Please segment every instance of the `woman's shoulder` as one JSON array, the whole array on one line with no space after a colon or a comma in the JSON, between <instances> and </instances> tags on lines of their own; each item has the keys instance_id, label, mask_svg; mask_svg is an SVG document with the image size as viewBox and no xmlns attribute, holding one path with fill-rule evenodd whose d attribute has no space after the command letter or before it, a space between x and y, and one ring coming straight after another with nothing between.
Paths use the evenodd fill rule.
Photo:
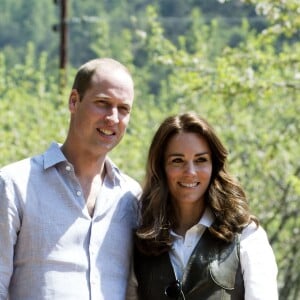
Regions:
<instances>
[{"instance_id":1,"label":"woman's shoulder","mask_svg":"<svg viewBox=\"0 0 300 300\"><path fill-rule=\"evenodd\" d=\"M255 241L268 241L268 239L267 234L265 230L262 226L255 223L256 222L252 222L242 230L241 237L241 243L249 243Z\"/></svg>"}]
</instances>

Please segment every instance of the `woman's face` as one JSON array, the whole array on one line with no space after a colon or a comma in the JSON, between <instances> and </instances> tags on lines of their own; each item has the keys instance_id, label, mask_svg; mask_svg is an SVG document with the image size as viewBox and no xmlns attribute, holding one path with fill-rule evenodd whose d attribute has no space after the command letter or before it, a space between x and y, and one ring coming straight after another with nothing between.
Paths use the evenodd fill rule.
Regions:
<instances>
[{"instance_id":1,"label":"woman's face","mask_svg":"<svg viewBox=\"0 0 300 300\"><path fill-rule=\"evenodd\" d=\"M183 132L172 137L167 146L164 159L165 165L164 164L168 186L173 201L178 205L189 204L199 204L199 201L204 203L204 195L209 185L212 173L212 166L211 151L206 140L202 137L194 133Z\"/></svg>"}]
</instances>

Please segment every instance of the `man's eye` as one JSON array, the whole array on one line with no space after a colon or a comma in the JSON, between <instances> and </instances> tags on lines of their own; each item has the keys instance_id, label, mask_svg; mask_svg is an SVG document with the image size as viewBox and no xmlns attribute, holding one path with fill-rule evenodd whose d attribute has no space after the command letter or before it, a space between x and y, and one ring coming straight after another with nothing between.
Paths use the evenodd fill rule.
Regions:
<instances>
[{"instance_id":1,"label":"man's eye","mask_svg":"<svg viewBox=\"0 0 300 300\"><path fill-rule=\"evenodd\" d=\"M98 100L95 102L99 105L103 106L107 106L108 104L106 101L102 100Z\"/></svg>"},{"instance_id":2,"label":"man's eye","mask_svg":"<svg viewBox=\"0 0 300 300\"><path fill-rule=\"evenodd\" d=\"M120 111L124 114L126 114L130 112L130 108L126 106L121 106L120 108L119 106L119 111Z\"/></svg>"}]
</instances>

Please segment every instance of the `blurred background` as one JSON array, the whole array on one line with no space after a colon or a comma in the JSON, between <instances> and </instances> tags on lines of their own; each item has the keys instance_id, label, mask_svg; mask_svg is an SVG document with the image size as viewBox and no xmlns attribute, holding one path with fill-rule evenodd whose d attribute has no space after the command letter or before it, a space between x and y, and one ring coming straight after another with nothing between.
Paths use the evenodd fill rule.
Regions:
<instances>
[{"instance_id":1,"label":"blurred background","mask_svg":"<svg viewBox=\"0 0 300 300\"><path fill-rule=\"evenodd\" d=\"M195 111L207 119L214 127L229 151L229 169L242 183L246 191L253 213L257 215L267 232L278 261L280 300L300 300L300 220L299 216L300 194L300 92L300 0L271 0L227 1L201 0L72 0L0 0L0 166L44 151L52 140L63 142L66 134L69 117L67 102L76 69L87 60L98 57L113 57L128 66L134 77L136 89L135 103L128 131L123 141L111 156L121 169L142 183L147 153L152 136L161 121L168 115L180 112Z\"/></svg>"}]
</instances>

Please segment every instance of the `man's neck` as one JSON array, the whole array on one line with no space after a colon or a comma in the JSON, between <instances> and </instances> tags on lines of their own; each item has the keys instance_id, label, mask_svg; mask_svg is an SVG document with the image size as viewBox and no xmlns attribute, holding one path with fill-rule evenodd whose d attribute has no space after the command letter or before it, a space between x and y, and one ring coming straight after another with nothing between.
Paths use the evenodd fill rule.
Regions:
<instances>
[{"instance_id":1,"label":"man's neck","mask_svg":"<svg viewBox=\"0 0 300 300\"><path fill-rule=\"evenodd\" d=\"M96 155L91 152L87 150L82 149L79 147L73 146L71 147L66 143L62 145L61 149L67 159L74 167L75 173L78 178L85 178L85 180L91 179L91 181L97 176L104 177L104 167L106 158L106 154L100 155Z\"/></svg>"},{"instance_id":2,"label":"man's neck","mask_svg":"<svg viewBox=\"0 0 300 300\"><path fill-rule=\"evenodd\" d=\"M105 167L105 163L106 155L101 156L97 156L88 151L83 151L82 149L74 147L70 147L66 144L64 144L61 149L68 161L73 165L76 177L77 177L82 189L83 194L89 214L92 216L95 208L96 200L100 192L105 175L106 172Z\"/></svg>"}]
</instances>

